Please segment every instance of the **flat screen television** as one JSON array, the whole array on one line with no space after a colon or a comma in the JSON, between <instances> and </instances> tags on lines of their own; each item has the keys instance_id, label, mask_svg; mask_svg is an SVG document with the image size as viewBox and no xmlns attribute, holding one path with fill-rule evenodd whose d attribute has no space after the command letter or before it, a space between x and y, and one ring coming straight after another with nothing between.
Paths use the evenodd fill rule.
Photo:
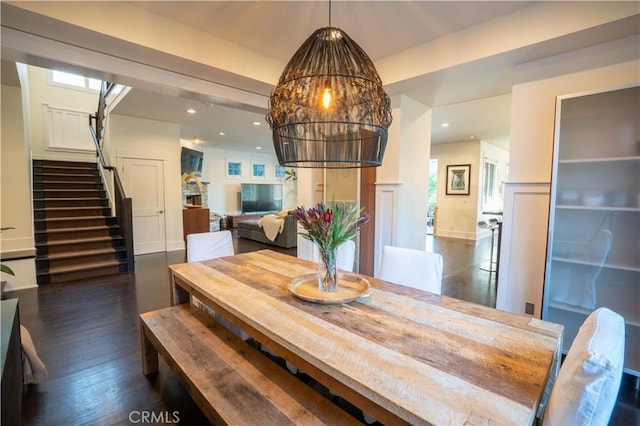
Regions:
<instances>
[{"instance_id":1,"label":"flat screen television","mask_svg":"<svg viewBox=\"0 0 640 426\"><path fill-rule=\"evenodd\" d=\"M199 151L193 150L182 146L181 157L181 174L188 174L194 172L199 176L202 176L203 160L203 153Z\"/></svg>"},{"instance_id":2,"label":"flat screen television","mask_svg":"<svg viewBox=\"0 0 640 426\"><path fill-rule=\"evenodd\" d=\"M241 183L241 209L243 214L257 214L279 212L282 208L282 184L263 184Z\"/></svg>"}]
</instances>

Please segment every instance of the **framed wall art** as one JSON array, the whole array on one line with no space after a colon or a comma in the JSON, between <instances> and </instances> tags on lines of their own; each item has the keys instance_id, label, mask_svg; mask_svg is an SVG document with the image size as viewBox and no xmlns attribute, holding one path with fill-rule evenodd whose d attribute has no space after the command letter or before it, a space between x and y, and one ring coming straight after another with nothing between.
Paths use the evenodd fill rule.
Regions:
<instances>
[{"instance_id":1,"label":"framed wall art","mask_svg":"<svg viewBox=\"0 0 640 426\"><path fill-rule=\"evenodd\" d=\"M470 174L471 164L466 164L464 165L447 165L446 195L470 195Z\"/></svg>"}]
</instances>

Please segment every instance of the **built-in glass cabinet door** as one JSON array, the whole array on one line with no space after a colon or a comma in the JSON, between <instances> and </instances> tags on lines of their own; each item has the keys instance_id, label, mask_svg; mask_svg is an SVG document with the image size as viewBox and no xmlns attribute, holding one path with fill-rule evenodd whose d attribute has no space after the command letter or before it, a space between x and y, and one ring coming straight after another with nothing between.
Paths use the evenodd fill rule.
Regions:
<instances>
[{"instance_id":1,"label":"built-in glass cabinet door","mask_svg":"<svg viewBox=\"0 0 640 426\"><path fill-rule=\"evenodd\" d=\"M564 350L568 350L580 326L590 312L599 307L608 307L624 317L626 324L625 371L640 376L640 261L640 87L634 85L601 92L558 97L556 108L556 122L549 230L543 305L543 319L565 325Z\"/></svg>"}]
</instances>

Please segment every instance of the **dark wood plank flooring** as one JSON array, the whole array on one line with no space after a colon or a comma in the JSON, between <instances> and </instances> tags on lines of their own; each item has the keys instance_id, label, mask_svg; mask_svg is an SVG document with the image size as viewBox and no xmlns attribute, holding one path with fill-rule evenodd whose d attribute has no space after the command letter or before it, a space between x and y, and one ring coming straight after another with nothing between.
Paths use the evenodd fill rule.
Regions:
<instances>
[{"instance_id":1,"label":"dark wood plank flooring","mask_svg":"<svg viewBox=\"0 0 640 426\"><path fill-rule=\"evenodd\" d=\"M46 285L38 288L5 293L6 298L19 298L21 323L29 329L39 354L49 371L49 380L36 385L26 385L23 397L22 425L117 425L140 424L146 419L146 424L162 424L205 425L207 421L176 378L161 361L158 375L142 376L139 344L138 313L169 306L169 279L166 265L184 262L184 251L136 256L136 274L120 275L65 284ZM488 259L488 244L486 240L475 244L436 238L429 241L434 250L444 255L443 294L491 306L495 305L495 275L478 269L478 265ZM611 425L640 426L640 395L633 387L633 377L626 375ZM269 247L295 256L295 249L285 250L243 239L233 239L237 254Z\"/></svg>"}]
</instances>

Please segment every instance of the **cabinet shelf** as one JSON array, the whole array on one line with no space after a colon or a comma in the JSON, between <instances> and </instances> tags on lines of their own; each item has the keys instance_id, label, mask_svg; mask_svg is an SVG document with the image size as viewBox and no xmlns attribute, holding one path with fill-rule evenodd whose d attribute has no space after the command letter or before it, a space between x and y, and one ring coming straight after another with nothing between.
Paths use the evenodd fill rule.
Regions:
<instances>
[{"instance_id":1,"label":"cabinet shelf","mask_svg":"<svg viewBox=\"0 0 640 426\"><path fill-rule=\"evenodd\" d=\"M587 316L592 312L592 310L572 305L559 302L553 302L553 301L549 303L549 307L555 309L564 310L562 311L567 311ZM640 327L640 321L636 320L629 320L628 317L625 317L625 324L635 327Z\"/></svg>"},{"instance_id":2,"label":"cabinet shelf","mask_svg":"<svg viewBox=\"0 0 640 426\"><path fill-rule=\"evenodd\" d=\"M577 258L570 258L557 256L553 256L552 260L556 262L560 262L578 265L592 266L599 267L601 263L586 260L582 260ZM636 272L640 272L640 267L635 265L630 265L611 263L603 263L603 268L613 269L627 271Z\"/></svg>"},{"instance_id":3,"label":"cabinet shelf","mask_svg":"<svg viewBox=\"0 0 640 426\"><path fill-rule=\"evenodd\" d=\"M640 213L640 207L627 207L605 206L594 206L572 205L567 205L557 204L556 209L574 210L597 211L623 212L636 212Z\"/></svg>"},{"instance_id":4,"label":"cabinet shelf","mask_svg":"<svg viewBox=\"0 0 640 426\"><path fill-rule=\"evenodd\" d=\"M640 162L640 156L631 156L627 157L615 157L595 158L573 159L565 159L557 161L560 164L580 164L591 165L595 163L615 163L619 166L619 163L629 163Z\"/></svg>"}]
</instances>

